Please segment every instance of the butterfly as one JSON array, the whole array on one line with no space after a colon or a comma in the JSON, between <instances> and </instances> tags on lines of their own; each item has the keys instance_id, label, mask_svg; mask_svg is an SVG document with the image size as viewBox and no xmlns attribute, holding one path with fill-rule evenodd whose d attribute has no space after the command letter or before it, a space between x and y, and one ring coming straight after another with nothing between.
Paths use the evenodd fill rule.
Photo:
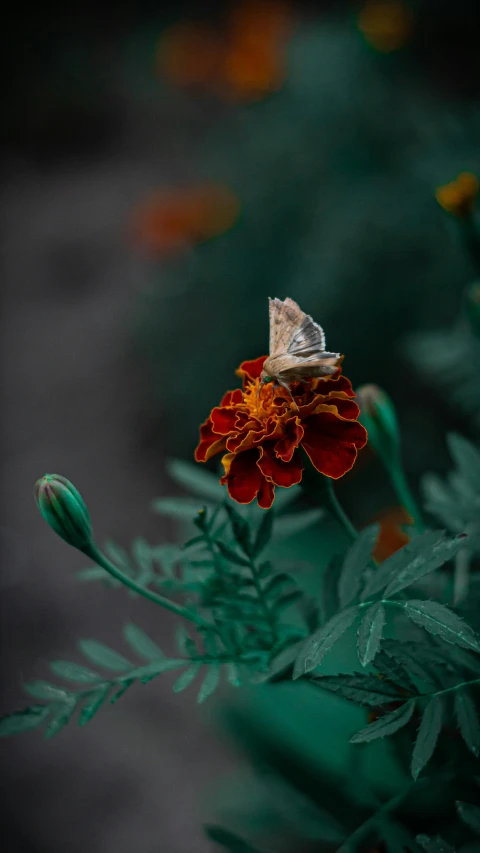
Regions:
<instances>
[{"instance_id":1,"label":"butterfly","mask_svg":"<svg viewBox=\"0 0 480 853\"><path fill-rule=\"evenodd\" d=\"M283 301L269 298L270 324L270 353L263 366L261 377L263 383L273 382L284 387L291 394L290 387L291 383L327 376L335 373L340 354L325 351L325 332L310 316L305 314L293 300L288 298Z\"/></svg>"}]
</instances>

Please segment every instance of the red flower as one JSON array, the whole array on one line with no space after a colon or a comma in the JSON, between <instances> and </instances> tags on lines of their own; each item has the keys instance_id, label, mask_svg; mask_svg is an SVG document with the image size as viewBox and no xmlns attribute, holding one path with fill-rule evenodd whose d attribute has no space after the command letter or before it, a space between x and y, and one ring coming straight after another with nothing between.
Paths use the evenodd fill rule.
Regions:
<instances>
[{"instance_id":1,"label":"red flower","mask_svg":"<svg viewBox=\"0 0 480 853\"><path fill-rule=\"evenodd\" d=\"M294 384L291 388L295 403L284 388L260 383L260 375L266 356L242 363L237 373L243 380L243 388L227 392L220 405L212 410L210 416L200 428L200 441L195 453L196 460L203 463L217 454L226 452L222 459L225 473L220 481L227 485L230 496L239 503L248 504L256 497L261 508L269 508L273 503L276 486L289 487L302 481L303 463L298 447L303 447L315 468L328 477L338 479L353 467L359 449L367 443L367 432L357 421L359 409L353 399L354 393L348 379L341 375Z\"/></svg>"}]
</instances>

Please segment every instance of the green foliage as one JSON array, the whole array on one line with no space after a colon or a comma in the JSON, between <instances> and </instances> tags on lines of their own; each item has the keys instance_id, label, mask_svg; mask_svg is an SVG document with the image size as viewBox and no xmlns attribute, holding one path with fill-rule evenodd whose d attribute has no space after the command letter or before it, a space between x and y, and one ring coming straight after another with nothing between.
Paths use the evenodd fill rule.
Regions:
<instances>
[{"instance_id":1,"label":"green foliage","mask_svg":"<svg viewBox=\"0 0 480 853\"><path fill-rule=\"evenodd\" d=\"M357 733L351 739L352 743L368 742L377 738L381 738L395 733L409 722L415 709L415 700L409 700L398 708L382 717Z\"/></svg>"},{"instance_id":2,"label":"green foliage","mask_svg":"<svg viewBox=\"0 0 480 853\"><path fill-rule=\"evenodd\" d=\"M284 814L298 833L307 824L313 837L340 844L339 851L361 850L369 837L385 842L389 851L449 850L440 836L415 836L406 811L396 813L398 804L408 801L416 785L440 784L453 731L468 761L476 761L480 752L480 722L478 699L480 684L480 637L465 617L438 597L450 597L452 569L467 546L461 523L445 524L448 530L413 532L410 542L378 566L372 556L379 525L366 526L348 548L338 539L334 558L325 557L320 579L317 561L328 538L324 538L325 513L309 506L297 491L292 501L280 496L279 506L267 511L232 504L211 474L175 460L168 468L178 485L187 486L198 498L163 499L163 506L184 524L185 545L151 545L137 538L129 551L107 542L105 560L116 567L115 587L135 581L135 594L149 594L156 589L175 595L175 600L158 595L157 602L184 617L175 634L176 654L166 656L152 637L131 622L122 629L124 650L118 651L91 637L78 643L82 661L56 660L49 667L59 683L40 678L25 685L25 690L35 703L0 720L0 734L5 736L42 728L47 739L60 732L72 719L85 726L108 704L114 704L130 689L173 670L173 691L195 690L198 703L203 703L219 689L251 684L273 692L289 682L293 690L306 689L319 703L331 700L359 711L345 739L353 768L364 750L377 749L383 741L392 755L401 755L401 785L388 800L365 787L361 772L343 793L337 776L326 782L323 768L310 784L306 766L298 773L275 744L268 756L272 772L282 777L289 793L274 788ZM453 481L471 496L479 481L477 451L457 436L449 441L459 471ZM207 829L210 839L227 850L259 853L260 849L228 829L213 825ZM456 809L467 831L478 831L478 810L466 786ZM339 647L351 663L341 672L332 665ZM284 547L297 535L298 546L288 557ZM302 541L310 531L318 536L310 547ZM305 563L311 564L311 583L304 582ZM104 567L94 577L111 579ZM302 557L300 572L295 556L298 550ZM405 783L408 766L413 783ZM406 598L411 588L416 598ZM462 772L455 757L454 768Z\"/></svg>"},{"instance_id":3,"label":"green foliage","mask_svg":"<svg viewBox=\"0 0 480 853\"><path fill-rule=\"evenodd\" d=\"M473 804L457 801L456 806L459 815L464 822L468 826L476 833L480 836L480 807Z\"/></svg>"}]
</instances>

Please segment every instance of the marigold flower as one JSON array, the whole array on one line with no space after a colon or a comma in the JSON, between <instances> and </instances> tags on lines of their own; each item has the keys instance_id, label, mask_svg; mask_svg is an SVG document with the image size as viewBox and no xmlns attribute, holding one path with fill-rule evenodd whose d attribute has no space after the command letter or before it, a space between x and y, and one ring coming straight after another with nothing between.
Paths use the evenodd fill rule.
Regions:
<instances>
[{"instance_id":1,"label":"marigold flower","mask_svg":"<svg viewBox=\"0 0 480 853\"><path fill-rule=\"evenodd\" d=\"M255 360L243 362L237 373L243 380L243 389L228 391L200 428L200 441L195 453L197 462L204 462L220 453L224 453L222 460L224 472L220 482L227 485L230 496L239 503L246 504L256 498L261 508L269 508L273 503L276 485L287 488L300 482L302 478L303 464L299 448L303 448L318 472L337 480L353 467L359 450L367 443L367 431L357 420L359 412L349 380L338 372L335 376L294 384L291 389L294 400L284 388L261 383L260 376L266 355Z\"/></svg>"},{"instance_id":2,"label":"marigold flower","mask_svg":"<svg viewBox=\"0 0 480 853\"><path fill-rule=\"evenodd\" d=\"M244 0L235 5L227 19L223 30L201 24L189 23L178 24L169 29L161 38L156 60L157 68L176 85L203 88L228 99L241 100L256 100L281 87L285 77L285 57L287 40L291 27L292 14L288 4L279 0Z\"/></svg>"},{"instance_id":3,"label":"marigold flower","mask_svg":"<svg viewBox=\"0 0 480 853\"><path fill-rule=\"evenodd\" d=\"M410 37L413 26L413 18L409 9L402 3L397 0L368 0L360 12L357 23L367 42L378 51L384 53L391 53L403 47Z\"/></svg>"},{"instance_id":4,"label":"marigold flower","mask_svg":"<svg viewBox=\"0 0 480 853\"><path fill-rule=\"evenodd\" d=\"M403 506L395 506L385 510L373 517L369 523L378 522L380 526L380 530L372 555L377 562L381 563L409 542L410 538L403 528L414 524L414 520Z\"/></svg>"},{"instance_id":5,"label":"marigold flower","mask_svg":"<svg viewBox=\"0 0 480 853\"><path fill-rule=\"evenodd\" d=\"M280 88L284 81L286 73L285 64L286 43L291 29L291 11L286 3L275 0L245 0L232 10L230 21L230 37L224 57L223 70L226 84L231 95L244 100L254 100Z\"/></svg>"},{"instance_id":6,"label":"marigold flower","mask_svg":"<svg viewBox=\"0 0 480 853\"><path fill-rule=\"evenodd\" d=\"M479 191L479 181L475 174L468 172L463 172L458 175L456 179L444 185L438 187L435 194L436 200L444 210L458 217L464 217L471 213L474 208Z\"/></svg>"},{"instance_id":7,"label":"marigold flower","mask_svg":"<svg viewBox=\"0 0 480 853\"><path fill-rule=\"evenodd\" d=\"M160 191L149 198L134 214L134 230L137 241L141 246L154 253L163 254L179 250L186 246L199 243L223 233L233 226L239 214L240 204L234 193L224 185L206 184L191 188Z\"/></svg>"}]
</instances>

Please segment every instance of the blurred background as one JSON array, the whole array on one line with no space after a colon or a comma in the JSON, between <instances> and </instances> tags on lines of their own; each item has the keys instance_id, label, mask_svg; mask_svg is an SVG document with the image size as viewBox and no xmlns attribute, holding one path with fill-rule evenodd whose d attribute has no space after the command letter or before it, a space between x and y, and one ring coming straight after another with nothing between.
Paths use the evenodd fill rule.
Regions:
<instances>
[{"instance_id":1,"label":"blurred background","mask_svg":"<svg viewBox=\"0 0 480 853\"><path fill-rule=\"evenodd\" d=\"M78 637L93 637L116 645L123 621L136 621L169 649L174 620L124 593L77 582L85 561L47 530L34 505L31 486L47 470L71 478L88 502L100 542L109 536L125 548L136 534L158 542L175 540L173 522L150 512L152 498L176 491L164 470L168 457L192 459L199 426L227 388L234 386L238 362L266 353L268 336L267 296L292 297L326 329L328 348L345 353L344 370L355 386L371 381L385 387L399 408L407 470L414 487L422 471L448 468L444 436L451 428L475 437L480 421L480 400L470 390L480 359L465 309L465 291L480 275L472 218L434 194L463 172L480 174L480 9L477 0L436 0L293 3L270 0L168 4L136 1L110 11L89 3L11 11L2 35L6 69L3 103L2 180L2 501L1 538L2 710L18 705L22 680L43 675L48 659L69 656ZM85 731L70 727L48 744L35 733L2 744L3 851L205 853L214 848L201 832L222 778L245 760L224 742L188 694L173 697L168 674L102 714ZM355 523L362 524L395 499L368 453L339 488ZM259 703L254 717L264 722L272 711Z\"/></svg>"}]
</instances>

